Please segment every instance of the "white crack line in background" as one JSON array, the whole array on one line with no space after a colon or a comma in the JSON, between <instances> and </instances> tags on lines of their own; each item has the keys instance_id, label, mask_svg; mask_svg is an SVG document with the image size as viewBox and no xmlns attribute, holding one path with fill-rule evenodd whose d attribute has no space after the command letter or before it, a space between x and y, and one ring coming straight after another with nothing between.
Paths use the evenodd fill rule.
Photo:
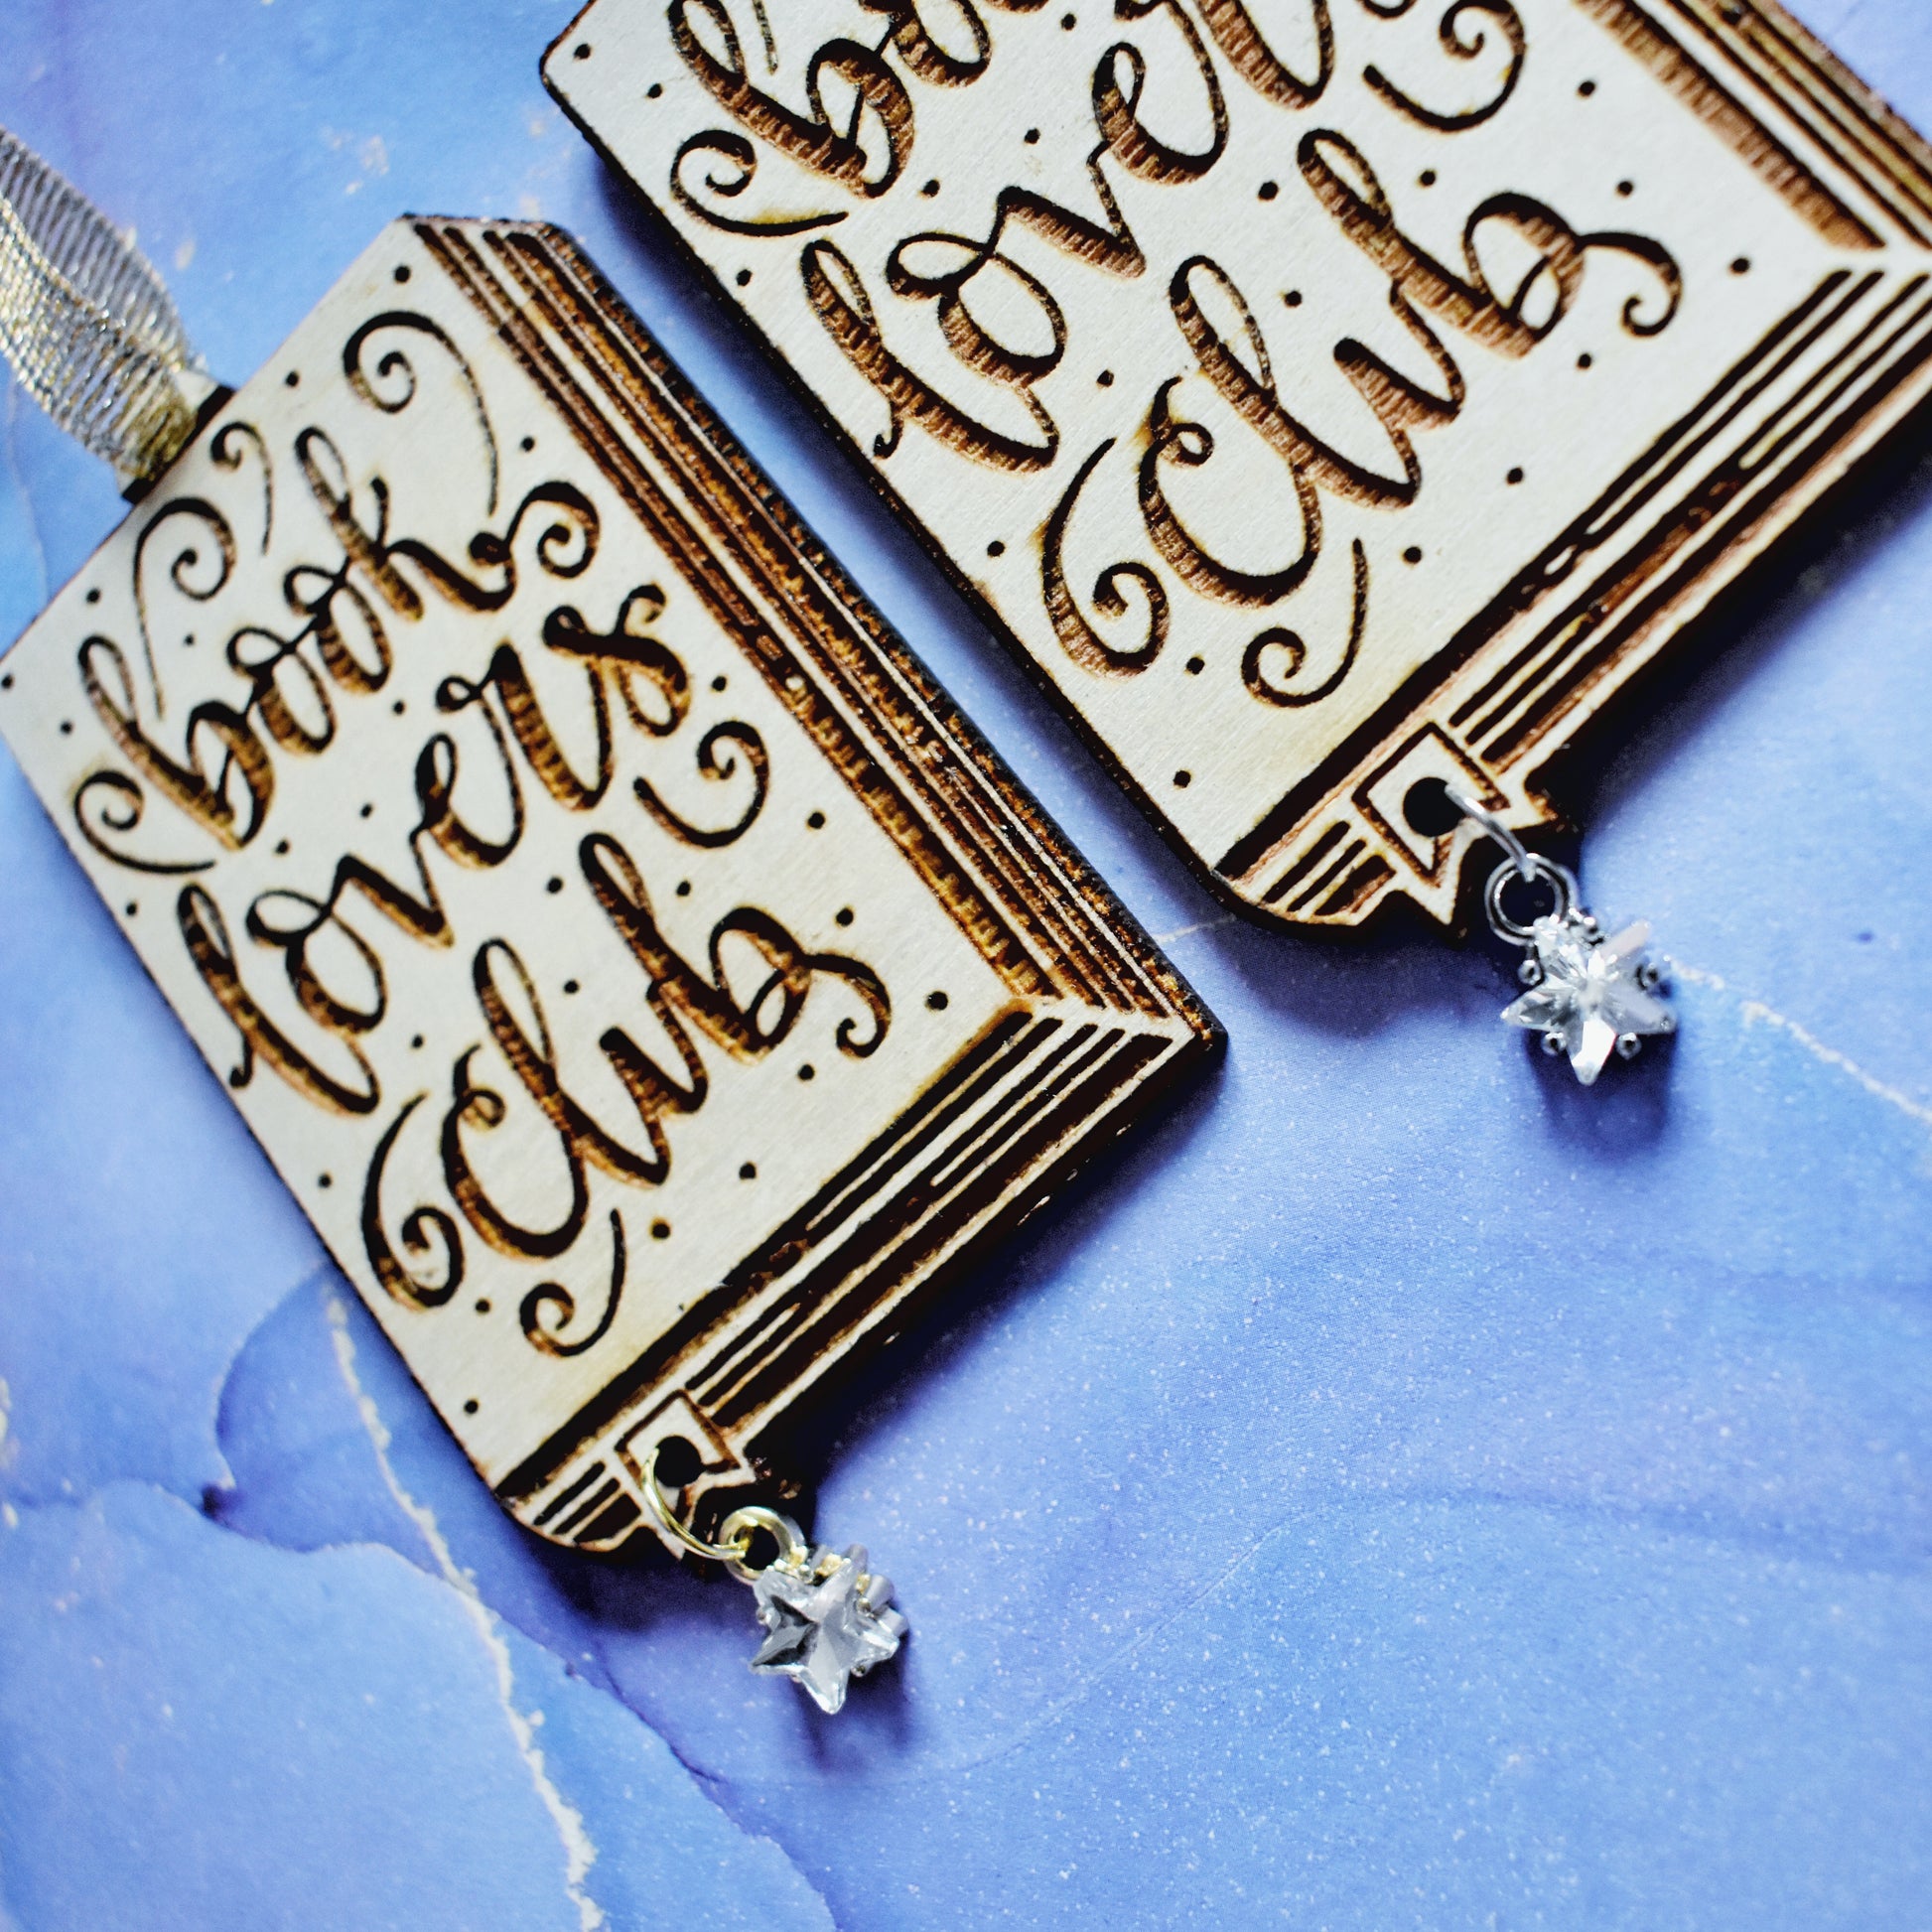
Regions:
<instances>
[{"instance_id":1,"label":"white crack line in background","mask_svg":"<svg viewBox=\"0 0 1932 1932\"><path fill-rule=\"evenodd\" d=\"M1718 993L1740 998L1740 1014L1746 1028L1761 1023L1787 1035L1815 1058L1856 1080L1868 1094L1894 1108L1923 1126L1932 1127L1932 1109L1875 1077L1844 1053L1821 1040L1802 1026L1758 1000L1739 996L1722 976L1665 955L1670 972L1693 984Z\"/></svg>"},{"instance_id":2,"label":"white crack line in background","mask_svg":"<svg viewBox=\"0 0 1932 1932\"><path fill-rule=\"evenodd\" d=\"M459 1566L433 1512L410 1495L399 1480L388 1454L391 1439L374 1402L361 1385L355 1366L355 1345L348 1329L348 1311L340 1294L330 1293L327 1310L338 1366L370 1441L382 1477L397 1505L416 1526L445 1580L458 1593L494 1665L499 1697L516 1743L538 1795L555 1824L566 1858L566 1888L577 1909L584 1932L595 1932L607 1922L603 1909L584 1891L582 1881L598 1856L580 1815L551 1781L534 1734L541 1713L523 1714L514 1701L514 1675L509 1649L489 1608L484 1604L471 1576Z\"/></svg>"}]
</instances>

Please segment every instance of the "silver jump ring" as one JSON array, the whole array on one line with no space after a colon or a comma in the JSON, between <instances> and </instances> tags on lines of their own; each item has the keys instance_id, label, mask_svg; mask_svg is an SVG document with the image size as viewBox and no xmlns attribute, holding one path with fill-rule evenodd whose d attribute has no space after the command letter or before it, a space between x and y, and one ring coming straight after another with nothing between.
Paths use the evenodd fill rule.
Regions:
<instances>
[{"instance_id":1,"label":"silver jump ring","mask_svg":"<svg viewBox=\"0 0 1932 1932\"><path fill-rule=\"evenodd\" d=\"M1490 876L1485 892L1485 907L1491 927L1498 935L1527 946L1534 941L1533 924L1522 924L1511 918L1503 907L1502 897L1507 887L1519 880L1547 885L1554 895L1554 905L1537 917L1569 922L1579 901L1580 890L1576 878L1567 868L1533 854L1525 853L1523 864L1505 863Z\"/></svg>"},{"instance_id":2,"label":"silver jump ring","mask_svg":"<svg viewBox=\"0 0 1932 1932\"><path fill-rule=\"evenodd\" d=\"M1527 881L1536 877L1534 866L1538 863L1512 830L1471 796L1452 785L1445 784L1445 790L1451 804L1504 848L1519 876Z\"/></svg>"},{"instance_id":3,"label":"silver jump ring","mask_svg":"<svg viewBox=\"0 0 1932 1932\"><path fill-rule=\"evenodd\" d=\"M745 1562L754 1535L759 1530L769 1533L778 1545L777 1567L797 1569L808 1549L796 1525L775 1511L759 1506L745 1506L733 1511L720 1526L720 1541L714 1545L699 1537L677 1516L659 1481L656 1467L657 1451L654 1448L642 1469L641 1493L655 1521L676 1542L696 1556L721 1563L742 1582L751 1583L759 1573Z\"/></svg>"}]
</instances>

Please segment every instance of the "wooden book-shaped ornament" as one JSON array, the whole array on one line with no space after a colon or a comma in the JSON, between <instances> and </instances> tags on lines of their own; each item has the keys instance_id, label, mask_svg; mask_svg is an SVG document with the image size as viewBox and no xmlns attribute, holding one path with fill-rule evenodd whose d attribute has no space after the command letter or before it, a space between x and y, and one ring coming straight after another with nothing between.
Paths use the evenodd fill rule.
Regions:
<instances>
[{"instance_id":1,"label":"wooden book-shaped ornament","mask_svg":"<svg viewBox=\"0 0 1932 1932\"><path fill-rule=\"evenodd\" d=\"M594 0L548 55L548 85L754 323L894 500L1217 891L1264 917L1354 926L1396 895L1449 920L1471 844L1548 818L1538 773L1603 704L1928 393L1932 366L1932 152L1771 0ZM1442 814L1446 788L1477 809Z\"/></svg>"},{"instance_id":2,"label":"wooden book-shaped ornament","mask_svg":"<svg viewBox=\"0 0 1932 1932\"><path fill-rule=\"evenodd\" d=\"M216 409L110 540L0 663L0 727L66 839L263 1146L483 1477L519 1521L552 1540L607 1551L648 1527L679 1545L649 1490L655 1452L679 1442L681 1508L757 1478L775 1429L816 1384L902 1325L914 1301L1030 1210L1218 1039L1204 1011L562 234L531 224L428 220L392 224L258 376Z\"/></svg>"}]
</instances>

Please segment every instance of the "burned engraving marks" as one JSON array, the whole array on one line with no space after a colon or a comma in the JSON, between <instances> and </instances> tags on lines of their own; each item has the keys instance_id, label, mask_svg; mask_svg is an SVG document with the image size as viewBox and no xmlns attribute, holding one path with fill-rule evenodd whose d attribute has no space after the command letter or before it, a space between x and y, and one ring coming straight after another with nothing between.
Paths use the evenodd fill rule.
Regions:
<instances>
[{"instance_id":1,"label":"burned engraving marks","mask_svg":"<svg viewBox=\"0 0 1932 1932\"><path fill-rule=\"evenodd\" d=\"M393 227L187 453L0 667L0 722L57 822L283 1173L486 1478L545 1534L608 1548L640 1525L634 1445L676 1435L697 1453L696 1488L749 1479L762 1435L830 1368L897 1325L907 1301L1018 1212L1212 1040L1212 1023L998 769L561 236L527 226L438 222Z\"/></svg>"},{"instance_id":2,"label":"burned engraving marks","mask_svg":"<svg viewBox=\"0 0 1932 1932\"><path fill-rule=\"evenodd\" d=\"M1136 0L1065 7L1005 0L596 0L550 52L548 81L764 334L877 476L1218 888L1267 915L1354 924L1397 892L1448 917L1470 831L1429 834L1400 814L1401 799L1448 764L1519 825L1541 818L1536 772L1596 709L1925 392L1932 183L1923 146L1774 7L1683 0Z\"/></svg>"}]
</instances>

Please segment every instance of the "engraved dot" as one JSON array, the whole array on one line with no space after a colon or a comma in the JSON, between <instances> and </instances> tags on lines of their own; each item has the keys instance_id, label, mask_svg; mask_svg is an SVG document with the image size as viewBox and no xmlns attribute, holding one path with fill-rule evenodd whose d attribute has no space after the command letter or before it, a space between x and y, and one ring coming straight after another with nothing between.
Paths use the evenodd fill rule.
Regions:
<instances>
[{"instance_id":1,"label":"engraved dot","mask_svg":"<svg viewBox=\"0 0 1932 1932\"><path fill-rule=\"evenodd\" d=\"M1587 370L1593 366L1593 357L1589 352L1585 352L1578 357L1577 365L1580 370Z\"/></svg>"},{"instance_id":2,"label":"engraved dot","mask_svg":"<svg viewBox=\"0 0 1932 1932\"><path fill-rule=\"evenodd\" d=\"M392 704L392 711L394 715L399 716L405 715L406 707L405 701L398 699Z\"/></svg>"},{"instance_id":3,"label":"engraved dot","mask_svg":"<svg viewBox=\"0 0 1932 1932\"><path fill-rule=\"evenodd\" d=\"M1506 483L1511 485L1520 484L1524 480L1525 472L1520 467L1511 469L1506 475Z\"/></svg>"},{"instance_id":4,"label":"engraved dot","mask_svg":"<svg viewBox=\"0 0 1932 1932\"><path fill-rule=\"evenodd\" d=\"M564 982L563 990L567 996L575 996L580 990L580 984L575 978Z\"/></svg>"},{"instance_id":5,"label":"engraved dot","mask_svg":"<svg viewBox=\"0 0 1932 1932\"><path fill-rule=\"evenodd\" d=\"M99 603L101 594L98 588L90 588L86 594L85 602L90 605L95 605Z\"/></svg>"},{"instance_id":6,"label":"engraved dot","mask_svg":"<svg viewBox=\"0 0 1932 1932\"><path fill-rule=\"evenodd\" d=\"M1617 183L1616 192L1619 197L1628 198L1634 194L1635 186L1633 182L1627 180Z\"/></svg>"},{"instance_id":7,"label":"engraved dot","mask_svg":"<svg viewBox=\"0 0 1932 1932\"><path fill-rule=\"evenodd\" d=\"M1730 266L1731 272L1735 275L1745 275L1750 271L1751 263L1749 257L1739 257L1733 260Z\"/></svg>"},{"instance_id":8,"label":"engraved dot","mask_svg":"<svg viewBox=\"0 0 1932 1932\"><path fill-rule=\"evenodd\" d=\"M667 1221L660 1219L652 1223L650 1232L653 1239L660 1241L666 1240L670 1237L672 1230L670 1225Z\"/></svg>"},{"instance_id":9,"label":"engraved dot","mask_svg":"<svg viewBox=\"0 0 1932 1932\"><path fill-rule=\"evenodd\" d=\"M1419 176L1419 182L1422 187L1429 188L1437 184L1438 177L1435 170L1426 170Z\"/></svg>"},{"instance_id":10,"label":"engraved dot","mask_svg":"<svg viewBox=\"0 0 1932 1932\"><path fill-rule=\"evenodd\" d=\"M815 810L805 819L809 829L822 829L826 821L824 812Z\"/></svg>"},{"instance_id":11,"label":"engraved dot","mask_svg":"<svg viewBox=\"0 0 1932 1932\"><path fill-rule=\"evenodd\" d=\"M481 1314L487 1314L491 1309L491 1304L487 1298L478 1299L475 1305L475 1311Z\"/></svg>"},{"instance_id":12,"label":"engraved dot","mask_svg":"<svg viewBox=\"0 0 1932 1932\"><path fill-rule=\"evenodd\" d=\"M1421 548L1417 546L1410 546L1403 551L1403 560L1410 565L1415 565L1421 562L1424 554Z\"/></svg>"},{"instance_id":13,"label":"engraved dot","mask_svg":"<svg viewBox=\"0 0 1932 1932\"><path fill-rule=\"evenodd\" d=\"M126 916L132 917L138 914L138 902L134 901L128 901L124 908Z\"/></svg>"},{"instance_id":14,"label":"engraved dot","mask_svg":"<svg viewBox=\"0 0 1932 1932\"><path fill-rule=\"evenodd\" d=\"M1003 540L996 539L988 543L985 553L993 559L1003 555L1006 547Z\"/></svg>"},{"instance_id":15,"label":"engraved dot","mask_svg":"<svg viewBox=\"0 0 1932 1932\"><path fill-rule=\"evenodd\" d=\"M757 1177L757 1169L755 1163L745 1162L739 1170L739 1177L744 1180L751 1180Z\"/></svg>"},{"instance_id":16,"label":"engraved dot","mask_svg":"<svg viewBox=\"0 0 1932 1932\"><path fill-rule=\"evenodd\" d=\"M711 687L714 692L722 692L727 688L728 680L726 675L721 674L711 679Z\"/></svg>"},{"instance_id":17,"label":"engraved dot","mask_svg":"<svg viewBox=\"0 0 1932 1932\"><path fill-rule=\"evenodd\" d=\"M680 881L675 889L676 897L683 897L690 896L692 884L688 881Z\"/></svg>"},{"instance_id":18,"label":"engraved dot","mask_svg":"<svg viewBox=\"0 0 1932 1932\"><path fill-rule=\"evenodd\" d=\"M1284 293L1283 300L1288 308L1293 309L1302 306L1304 299L1302 292L1298 290L1292 290Z\"/></svg>"},{"instance_id":19,"label":"engraved dot","mask_svg":"<svg viewBox=\"0 0 1932 1932\"><path fill-rule=\"evenodd\" d=\"M286 856L290 850L290 842L286 839L279 840L274 849L276 856Z\"/></svg>"},{"instance_id":20,"label":"engraved dot","mask_svg":"<svg viewBox=\"0 0 1932 1932\"><path fill-rule=\"evenodd\" d=\"M1173 782L1177 788L1185 788L1191 784L1192 778L1191 770L1179 769L1173 775Z\"/></svg>"},{"instance_id":21,"label":"engraved dot","mask_svg":"<svg viewBox=\"0 0 1932 1932\"><path fill-rule=\"evenodd\" d=\"M835 922L842 927L848 927L853 923L855 916L853 909L849 907L843 907L835 915Z\"/></svg>"},{"instance_id":22,"label":"engraved dot","mask_svg":"<svg viewBox=\"0 0 1932 1932\"><path fill-rule=\"evenodd\" d=\"M1036 128L1029 128L1023 137L1025 143L1029 145L1036 145L1040 138L1040 130Z\"/></svg>"},{"instance_id":23,"label":"engraved dot","mask_svg":"<svg viewBox=\"0 0 1932 1932\"><path fill-rule=\"evenodd\" d=\"M183 638L184 647L191 648L195 645L196 639L193 633L186 633Z\"/></svg>"},{"instance_id":24,"label":"engraved dot","mask_svg":"<svg viewBox=\"0 0 1932 1932\"><path fill-rule=\"evenodd\" d=\"M925 1003L928 1009L936 1012L945 1010L950 1002L948 996L944 991L936 990L928 995Z\"/></svg>"},{"instance_id":25,"label":"engraved dot","mask_svg":"<svg viewBox=\"0 0 1932 1932\"><path fill-rule=\"evenodd\" d=\"M12 673L0 675L0 689L12 689L14 685L14 678Z\"/></svg>"},{"instance_id":26,"label":"engraved dot","mask_svg":"<svg viewBox=\"0 0 1932 1932\"><path fill-rule=\"evenodd\" d=\"M365 803L360 807L359 816L365 820L372 816L374 807L371 803Z\"/></svg>"},{"instance_id":27,"label":"engraved dot","mask_svg":"<svg viewBox=\"0 0 1932 1932\"><path fill-rule=\"evenodd\" d=\"M73 727L70 721L63 721L59 727L61 735L66 736L71 735Z\"/></svg>"},{"instance_id":28,"label":"engraved dot","mask_svg":"<svg viewBox=\"0 0 1932 1932\"><path fill-rule=\"evenodd\" d=\"M663 90L660 82L653 82L646 90L646 97L652 99L661 98Z\"/></svg>"},{"instance_id":29,"label":"engraved dot","mask_svg":"<svg viewBox=\"0 0 1932 1932\"><path fill-rule=\"evenodd\" d=\"M1279 186L1277 182L1270 180L1261 184L1258 193L1258 199L1264 202L1271 202L1279 196Z\"/></svg>"},{"instance_id":30,"label":"engraved dot","mask_svg":"<svg viewBox=\"0 0 1932 1932\"><path fill-rule=\"evenodd\" d=\"M802 1082L809 1082L815 1078L815 1069L809 1062L799 1067L797 1077Z\"/></svg>"},{"instance_id":31,"label":"engraved dot","mask_svg":"<svg viewBox=\"0 0 1932 1932\"><path fill-rule=\"evenodd\" d=\"M753 272L747 268L739 270L735 278L737 286L742 287L748 286L753 278Z\"/></svg>"},{"instance_id":32,"label":"engraved dot","mask_svg":"<svg viewBox=\"0 0 1932 1932\"><path fill-rule=\"evenodd\" d=\"M291 370L284 376L285 386L291 389L298 387L300 382L299 372Z\"/></svg>"},{"instance_id":33,"label":"engraved dot","mask_svg":"<svg viewBox=\"0 0 1932 1932\"><path fill-rule=\"evenodd\" d=\"M535 446L535 437L526 434L520 441L520 449L525 453L533 452Z\"/></svg>"},{"instance_id":34,"label":"engraved dot","mask_svg":"<svg viewBox=\"0 0 1932 1932\"><path fill-rule=\"evenodd\" d=\"M562 893L564 881L559 877L552 877L547 883L546 888L547 892L553 896Z\"/></svg>"},{"instance_id":35,"label":"engraved dot","mask_svg":"<svg viewBox=\"0 0 1932 1932\"><path fill-rule=\"evenodd\" d=\"M1587 98L1594 94L1596 90L1596 84L1594 80L1586 80L1578 87L1578 92L1581 97Z\"/></svg>"},{"instance_id":36,"label":"engraved dot","mask_svg":"<svg viewBox=\"0 0 1932 1932\"><path fill-rule=\"evenodd\" d=\"M1065 31L1070 31L1077 25L1077 18L1074 13L1068 12L1061 17L1060 26Z\"/></svg>"},{"instance_id":37,"label":"engraved dot","mask_svg":"<svg viewBox=\"0 0 1932 1932\"><path fill-rule=\"evenodd\" d=\"M591 57L593 50L591 45L587 43L579 43L573 51L573 58L579 61L587 60Z\"/></svg>"},{"instance_id":38,"label":"engraved dot","mask_svg":"<svg viewBox=\"0 0 1932 1932\"><path fill-rule=\"evenodd\" d=\"M333 1186L333 1175L325 1173L318 1176L318 1185L325 1189Z\"/></svg>"},{"instance_id":39,"label":"engraved dot","mask_svg":"<svg viewBox=\"0 0 1932 1932\"><path fill-rule=\"evenodd\" d=\"M393 274L394 281L398 284L405 284L411 279L412 271L407 265L396 267Z\"/></svg>"},{"instance_id":40,"label":"engraved dot","mask_svg":"<svg viewBox=\"0 0 1932 1932\"><path fill-rule=\"evenodd\" d=\"M1114 373L1110 370L1102 370L1097 377L1097 385L1104 388L1112 386L1114 379Z\"/></svg>"},{"instance_id":41,"label":"engraved dot","mask_svg":"<svg viewBox=\"0 0 1932 1932\"><path fill-rule=\"evenodd\" d=\"M412 1049L421 1049L425 1043L425 1036L419 1034L412 1036L411 1043Z\"/></svg>"},{"instance_id":42,"label":"engraved dot","mask_svg":"<svg viewBox=\"0 0 1932 1932\"><path fill-rule=\"evenodd\" d=\"M1204 668L1204 660L1196 655L1187 659L1184 668L1189 675L1199 675Z\"/></svg>"},{"instance_id":43,"label":"engraved dot","mask_svg":"<svg viewBox=\"0 0 1932 1932\"><path fill-rule=\"evenodd\" d=\"M927 198L936 197L940 191L940 182L935 178L924 183L920 191L921 195Z\"/></svg>"},{"instance_id":44,"label":"engraved dot","mask_svg":"<svg viewBox=\"0 0 1932 1932\"><path fill-rule=\"evenodd\" d=\"M467 1399L464 1405L464 1412L469 1415L474 1415L478 1413L480 1405L476 1398Z\"/></svg>"}]
</instances>

